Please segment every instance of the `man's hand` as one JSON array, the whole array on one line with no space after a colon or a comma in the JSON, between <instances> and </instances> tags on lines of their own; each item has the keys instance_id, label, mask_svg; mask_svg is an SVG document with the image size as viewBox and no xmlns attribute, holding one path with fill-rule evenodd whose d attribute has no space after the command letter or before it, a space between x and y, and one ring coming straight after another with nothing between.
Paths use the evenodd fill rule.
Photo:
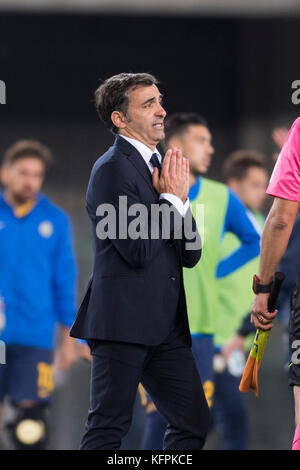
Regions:
<instances>
[{"instance_id":1,"label":"man's hand","mask_svg":"<svg viewBox=\"0 0 300 470\"><path fill-rule=\"evenodd\" d=\"M77 355L76 346L74 338L69 337L69 329L65 329L61 344L56 351L55 356L54 365L55 369L62 371L67 370L76 361L78 357Z\"/></svg>"},{"instance_id":2,"label":"man's hand","mask_svg":"<svg viewBox=\"0 0 300 470\"><path fill-rule=\"evenodd\" d=\"M221 351L222 356L223 356L226 361L227 362L229 358L233 351L237 350L237 349L242 351L244 353L246 352L244 347L246 338L241 336L237 334L235 334L235 335L231 337L227 343L224 346Z\"/></svg>"},{"instance_id":3,"label":"man's hand","mask_svg":"<svg viewBox=\"0 0 300 470\"><path fill-rule=\"evenodd\" d=\"M158 169L154 167L154 171L152 175L153 186L159 194L166 193L172 194L178 197L185 203L188 196L189 188L189 161L182 156L182 152L175 148L167 150L164 158L160 178L158 175Z\"/></svg>"},{"instance_id":4,"label":"man's hand","mask_svg":"<svg viewBox=\"0 0 300 470\"><path fill-rule=\"evenodd\" d=\"M273 326L272 322L278 313L278 309L271 313L268 312L268 305L269 293L264 294L260 293L255 296L251 311L251 322L255 327L265 331L270 330Z\"/></svg>"},{"instance_id":5,"label":"man's hand","mask_svg":"<svg viewBox=\"0 0 300 470\"><path fill-rule=\"evenodd\" d=\"M89 362L91 362L92 358L90 351L90 349L88 345L83 343L79 343L81 344L77 344L77 349L80 357L88 361Z\"/></svg>"}]
</instances>

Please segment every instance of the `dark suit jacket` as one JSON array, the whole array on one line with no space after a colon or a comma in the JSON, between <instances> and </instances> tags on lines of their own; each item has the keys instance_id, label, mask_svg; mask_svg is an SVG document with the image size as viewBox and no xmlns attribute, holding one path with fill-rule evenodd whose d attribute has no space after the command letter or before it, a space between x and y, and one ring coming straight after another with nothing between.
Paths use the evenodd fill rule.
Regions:
<instances>
[{"instance_id":1,"label":"dark suit jacket","mask_svg":"<svg viewBox=\"0 0 300 470\"><path fill-rule=\"evenodd\" d=\"M163 217L160 218L158 239L124 239L111 237L104 240L99 238L96 233L97 225L108 214L96 215L96 211L99 204L107 203L112 204L116 211L117 235L119 226L118 222L120 209L119 196L127 196L127 205L142 203L150 210L152 204L166 204L173 206L168 201L161 199L153 187L151 173L144 160L137 150L126 140L118 135L113 146L94 163L87 190L87 210L91 221L94 253L93 272L85 295L71 330L71 336L86 339L99 339L153 345L159 345L173 329L176 312L181 316L187 343L191 344L181 266L192 267L200 260L201 249L185 250L185 239L174 239L173 221L171 225L171 235L168 240L162 238ZM128 225L136 218L128 216ZM199 237L193 218L193 229ZM149 218L149 234L151 222Z\"/></svg>"}]
</instances>

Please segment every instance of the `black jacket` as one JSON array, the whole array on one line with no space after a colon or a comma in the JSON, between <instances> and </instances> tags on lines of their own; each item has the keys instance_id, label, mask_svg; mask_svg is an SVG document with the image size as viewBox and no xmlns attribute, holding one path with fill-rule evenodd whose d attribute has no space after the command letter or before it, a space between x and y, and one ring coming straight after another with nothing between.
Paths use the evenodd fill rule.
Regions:
<instances>
[{"instance_id":1,"label":"black jacket","mask_svg":"<svg viewBox=\"0 0 300 470\"><path fill-rule=\"evenodd\" d=\"M168 240L162 238L163 217L161 217L157 228L159 232L159 239L128 238L123 240L118 234L120 205L118 196L127 196L128 207L135 203L143 203L148 211L147 218L149 223L148 230L151 231L151 222L149 217L151 204L167 204L172 207L172 203L160 198L153 186L151 173L141 155L128 141L118 135L113 146L94 163L87 190L87 210L91 221L94 253L93 272L86 293L71 330L71 336L86 339L98 339L154 345L160 344L173 328L176 312L182 317L187 343L191 344L181 266L192 267L200 260L201 248L187 251L185 246L186 238L174 239L174 219L171 225L171 235ZM103 221L107 213L96 215L97 206L106 203L111 204L116 212L116 227L117 239L112 236L104 240L99 238L96 233L99 228L99 222ZM137 216L129 216L127 222L127 228ZM189 210L193 225L193 232L200 238Z\"/></svg>"}]
</instances>

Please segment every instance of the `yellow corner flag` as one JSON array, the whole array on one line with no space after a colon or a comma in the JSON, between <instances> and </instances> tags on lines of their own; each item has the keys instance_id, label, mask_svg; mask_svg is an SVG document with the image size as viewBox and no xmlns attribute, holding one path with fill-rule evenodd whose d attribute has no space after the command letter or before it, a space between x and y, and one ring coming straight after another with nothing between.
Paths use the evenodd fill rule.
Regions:
<instances>
[{"instance_id":1,"label":"yellow corner flag","mask_svg":"<svg viewBox=\"0 0 300 470\"><path fill-rule=\"evenodd\" d=\"M256 333L247 362L246 363L243 375L239 386L239 390L244 393L247 393L252 388L258 398L259 395L258 384L258 370L260 366L263 355L269 338L270 330L266 331L261 330L257 329Z\"/></svg>"},{"instance_id":2,"label":"yellow corner flag","mask_svg":"<svg viewBox=\"0 0 300 470\"><path fill-rule=\"evenodd\" d=\"M257 397L259 396L258 383L258 372L265 350L271 330L264 331L264 330L257 329L255 337L246 363L241 381L239 386L239 390L244 393L248 393L251 388L254 391ZM268 309L270 313L275 310L278 297L283 280L284 281L285 277L284 273L276 272L274 276L273 283L268 303Z\"/></svg>"}]
</instances>

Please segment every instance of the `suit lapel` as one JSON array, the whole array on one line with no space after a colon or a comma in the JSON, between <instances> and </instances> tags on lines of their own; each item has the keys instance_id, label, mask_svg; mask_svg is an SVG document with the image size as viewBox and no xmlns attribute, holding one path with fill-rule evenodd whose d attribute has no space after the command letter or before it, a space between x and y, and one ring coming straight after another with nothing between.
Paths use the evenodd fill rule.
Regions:
<instances>
[{"instance_id":1,"label":"suit lapel","mask_svg":"<svg viewBox=\"0 0 300 470\"><path fill-rule=\"evenodd\" d=\"M154 188L152 182L152 176L150 171L148 167L143 158L136 148L132 145L126 140L119 136L118 135L114 144L126 155L128 159L131 163L138 171L150 187L156 198L158 194Z\"/></svg>"},{"instance_id":2,"label":"suit lapel","mask_svg":"<svg viewBox=\"0 0 300 470\"><path fill-rule=\"evenodd\" d=\"M154 188L152 182L152 176L150 171L148 167L143 158L134 146L130 144L127 140L117 135L114 145L118 147L123 154L125 154L128 159L134 166L138 171L150 187L156 199L159 195ZM175 248L180 259L182 264L181 255L181 241L174 239ZM162 157L162 164L163 162L163 155Z\"/></svg>"}]
</instances>

